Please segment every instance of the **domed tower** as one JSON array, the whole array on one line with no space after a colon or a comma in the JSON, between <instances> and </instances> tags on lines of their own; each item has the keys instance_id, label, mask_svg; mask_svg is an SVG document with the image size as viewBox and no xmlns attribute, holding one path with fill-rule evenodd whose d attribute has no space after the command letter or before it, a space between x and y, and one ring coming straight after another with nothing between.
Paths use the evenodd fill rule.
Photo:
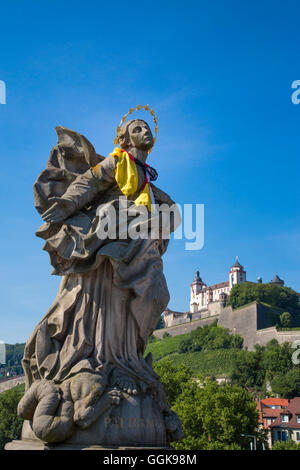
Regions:
<instances>
[{"instance_id":1,"label":"domed tower","mask_svg":"<svg viewBox=\"0 0 300 470\"><path fill-rule=\"evenodd\" d=\"M190 307L192 312L196 312L198 309L198 307L202 305L202 298L201 300L202 295L201 295L203 290L206 286L206 285L202 280L200 276L199 271L197 271L195 275L194 279L191 285L191 286Z\"/></svg>"},{"instance_id":2,"label":"domed tower","mask_svg":"<svg viewBox=\"0 0 300 470\"><path fill-rule=\"evenodd\" d=\"M200 276L199 271L196 271L196 273L194 277L194 279L191 285L191 289L194 296L199 294L202 289L205 285Z\"/></svg>"},{"instance_id":3,"label":"domed tower","mask_svg":"<svg viewBox=\"0 0 300 470\"><path fill-rule=\"evenodd\" d=\"M229 277L229 285L230 291L233 286L234 285L246 282L246 271L245 271L243 266L239 263L238 258L237 256L234 265L230 268Z\"/></svg>"}]
</instances>

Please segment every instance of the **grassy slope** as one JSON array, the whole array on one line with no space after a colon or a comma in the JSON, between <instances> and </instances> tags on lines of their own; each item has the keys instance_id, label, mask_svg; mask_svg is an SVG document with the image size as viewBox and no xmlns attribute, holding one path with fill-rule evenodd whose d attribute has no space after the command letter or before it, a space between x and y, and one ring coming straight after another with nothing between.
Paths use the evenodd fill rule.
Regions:
<instances>
[{"instance_id":1,"label":"grassy slope","mask_svg":"<svg viewBox=\"0 0 300 470\"><path fill-rule=\"evenodd\" d=\"M182 334L184 335L179 335L165 338L161 340L158 340L152 343L148 343L145 354L146 356L150 351L153 357L153 361L156 361L166 356L177 352L178 350L179 344L181 340L189 337L189 334Z\"/></svg>"},{"instance_id":2,"label":"grassy slope","mask_svg":"<svg viewBox=\"0 0 300 470\"><path fill-rule=\"evenodd\" d=\"M232 369L233 359L238 355L245 354L245 350L238 350L234 349L228 350L204 351L190 353L180 354L177 352L180 341L185 338L189 337L189 334L185 334L158 340L149 344L146 349L145 355L151 352L153 356L153 361L158 361L168 356L176 365L183 364L190 368L195 375L201 374L207 376L225 377L230 375Z\"/></svg>"},{"instance_id":3,"label":"grassy slope","mask_svg":"<svg viewBox=\"0 0 300 470\"><path fill-rule=\"evenodd\" d=\"M221 350L204 351L182 354L174 354L170 357L176 365L183 364L190 368L195 376L200 374L204 376L226 377L230 376L232 371L233 361L237 356L245 354L244 350L233 349Z\"/></svg>"}]
</instances>

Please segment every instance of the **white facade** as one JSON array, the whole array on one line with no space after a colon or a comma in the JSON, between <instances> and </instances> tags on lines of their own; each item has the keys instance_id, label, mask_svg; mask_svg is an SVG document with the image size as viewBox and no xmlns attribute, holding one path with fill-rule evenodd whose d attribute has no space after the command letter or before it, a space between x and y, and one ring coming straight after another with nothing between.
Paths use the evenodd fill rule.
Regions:
<instances>
[{"instance_id":1,"label":"white facade","mask_svg":"<svg viewBox=\"0 0 300 470\"><path fill-rule=\"evenodd\" d=\"M201 279L198 271L197 271L193 282L191 285L190 308L191 313L200 312L207 309L210 302L223 301L224 303L232 288L235 284L239 284L246 281L246 272L241 264L240 264L237 258L235 264L230 268L228 281L222 282L208 287Z\"/></svg>"}]
</instances>

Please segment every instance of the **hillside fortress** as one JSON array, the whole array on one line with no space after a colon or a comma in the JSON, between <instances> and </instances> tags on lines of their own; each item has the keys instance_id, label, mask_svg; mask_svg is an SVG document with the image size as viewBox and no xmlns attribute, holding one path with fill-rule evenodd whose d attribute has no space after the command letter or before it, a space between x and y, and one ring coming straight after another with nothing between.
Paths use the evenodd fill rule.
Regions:
<instances>
[{"instance_id":1,"label":"hillside fortress","mask_svg":"<svg viewBox=\"0 0 300 470\"><path fill-rule=\"evenodd\" d=\"M198 270L191 285L190 300L190 312L194 313L207 310L209 303L216 302L226 303L227 298L233 286L241 283L246 282L246 272L243 266L239 262L237 256L234 265L230 268L228 281L223 282L209 286L204 283L201 278ZM284 281L279 278L276 274L271 282L284 286ZM262 278L258 277L257 281L262 284Z\"/></svg>"},{"instance_id":2,"label":"hillside fortress","mask_svg":"<svg viewBox=\"0 0 300 470\"><path fill-rule=\"evenodd\" d=\"M253 302L240 308L234 309L230 306L226 306L227 299L233 286L247 281L246 276L246 270L240 263L236 256L236 261L230 268L227 281L221 282L213 285L207 286L200 276L199 270L196 273L194 279L190 287L190 310L187 312L180 312L171 310L167 308L164 312L164 318L165 328L159 330L155 330L154 335L161 338L165 332L171 335L183 334L218 320L218 324L228 329L235 334L240 334L244 339L244 347L253 350L255 344L265 345L269 341L275 337L279 343L300 340L300 330L291 331L277 331L275 324L279 322L279 317L283 310L278 308L273 308L257 302ZM276 274L270 282L284 287L284 281ZM262 284L262 278L258 277L257 282Z\"/></svg>"}]
</instances>

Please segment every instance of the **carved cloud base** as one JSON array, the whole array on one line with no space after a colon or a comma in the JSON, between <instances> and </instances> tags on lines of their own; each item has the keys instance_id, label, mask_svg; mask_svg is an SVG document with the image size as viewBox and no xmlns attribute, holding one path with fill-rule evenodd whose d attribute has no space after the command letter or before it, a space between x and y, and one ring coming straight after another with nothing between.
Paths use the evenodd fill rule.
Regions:
<instances>
[{"instance_id":1,"label":"carved cloud base","mask_svg":"<svg viewBox=\"0 0 300 470\"><path fill-rule=\"evenodd\" d=\"M63 446L68 446L81 448L99 446L110 448L148 447L163 448L167 447L167 432L163 415L155 401L148 395L144 396L138 395L134 396L126 394L119 406L115 406L104 414L87 429L83 430L75 426L72 436L63 442ZM25 421L23 426L22 437L22 441L14 441L6 446L6 449L11 449L11 446L21 448L22 445L29 447L36 446L39 448L60 448L62 443L50 444L37 439L32 429L32 421Z\"/></svg>"}]
</instances>

